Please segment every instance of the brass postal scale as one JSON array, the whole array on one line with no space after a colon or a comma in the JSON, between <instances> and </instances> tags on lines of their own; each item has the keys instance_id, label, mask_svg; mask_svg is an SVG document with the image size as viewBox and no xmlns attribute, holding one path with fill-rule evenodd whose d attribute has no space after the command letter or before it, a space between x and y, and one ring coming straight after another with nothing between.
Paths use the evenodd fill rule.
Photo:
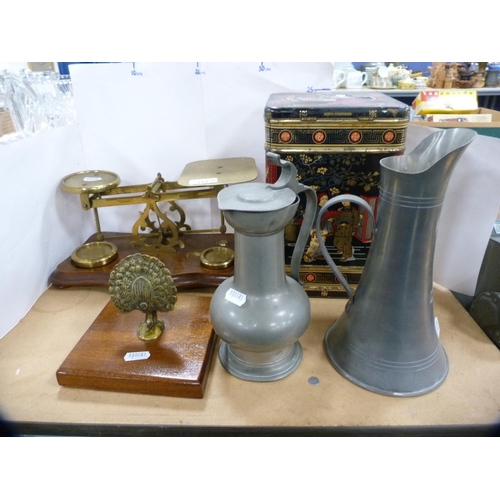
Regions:
<instances>
[{"instance_id":1,"label":"brass postal scale","mask_svg":"<svg viewBox=\"0 0 500 500\"><path fill-rule=\"evenodd\" d=\"M187 164L177 182L167 182L160 173L150 184L121 186L119 174L103 170L89 170L70 174L62 179L61 188L66 192L79 194L82 210L93 211L97 232L73 252L71 256L60 264L52 274L50 280L54 286L62 287L87 285L92 286L108 286L110 272L118 262L132 253L139 252L155 256L163 262L171 272L177 287L216 286L228 276L232 275L233 249L233 234L227 234L222 211L219 227L193 230L187 222L186 213L179 203L193 199L215 198L225 186L254 180L257 176L256 160L246 157L237 157L197 161ZM102 232L97 209L104 207L133 205L144 206L130 233Z\"/></svg>"}]
</instances>

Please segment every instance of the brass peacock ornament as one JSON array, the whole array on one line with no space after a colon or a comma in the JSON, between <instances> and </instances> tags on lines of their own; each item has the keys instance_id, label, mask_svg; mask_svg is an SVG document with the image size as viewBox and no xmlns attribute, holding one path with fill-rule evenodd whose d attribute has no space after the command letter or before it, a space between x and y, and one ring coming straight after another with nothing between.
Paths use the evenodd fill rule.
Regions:
<instances>
[{"instance_id":1,"label":"brass peacock ornament","mask_svg":"<svg viewBox=\"0 0 500 500\"><path fill-rule=\"evenodd\" d=\"M154 257L138 253L128 256L116 265L110 275L109 288L112 302L121 312L127 313L138 309L146 314L145 320L138 325L137 336L142 340L153 340L159 337L164 330L164 321L157 316L157 311L166 312L172 311L177 300L177 290L169 270L160 260Z\"/></svg>"}]
</instances>

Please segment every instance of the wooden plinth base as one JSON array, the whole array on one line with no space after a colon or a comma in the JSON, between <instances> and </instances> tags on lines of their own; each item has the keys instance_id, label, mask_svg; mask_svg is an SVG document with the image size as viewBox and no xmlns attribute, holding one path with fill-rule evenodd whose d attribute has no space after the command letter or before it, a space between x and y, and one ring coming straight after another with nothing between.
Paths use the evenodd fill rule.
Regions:
<instances>
[{"instance_id":1,"label":"wooden plinth base","mask_svg":"<svg viewBox=\"0 0 500 500\"><path fill-rule=\"evenodd\" d=\"M202 399L217 338L213 331L209 316L210 297L180 295L173 311L166 313L157 313L165 321L165 331L157 340L143 341L137 338L136 330L140 322L144 320L145 314L139 311L123 314L110 301L56 372L57 382L63 386L90 389ZM128 353L144 352L149 352L149 358L126 362L124 358Z\"/></svg>"},{"instance_id":2,"label":"wooden plinth base","mask_svg":"<svg viewBox=\"0 0 500 500\"><path fill-rule=\"evenodd\" d=\"M151 248L141 249L130 246L133 240L131 233L103 233L105 241L112 243L118 248L118 257L112 262L102 267L90 269L77 268L72 263L70 257L60 263L50 277L50 283L54 286L63 288L74 286L108 286L110 272L123 258L135 253L142 253L159 258L169 270L174 280L175 285L179 288L216 287L228 277L232 276L234 272L234 267L222 270L214 270L202 267L200 263L200 254L208 248L217 246L219 241L226 240L229 248L234 249L234 234L228 234L222 235L218 233L194 234L184 234L182 238L185 248L177 248L176 252L168 252ZM87 240L87 242L96 241L96 233Z\"/></svg>"}]
</instances>

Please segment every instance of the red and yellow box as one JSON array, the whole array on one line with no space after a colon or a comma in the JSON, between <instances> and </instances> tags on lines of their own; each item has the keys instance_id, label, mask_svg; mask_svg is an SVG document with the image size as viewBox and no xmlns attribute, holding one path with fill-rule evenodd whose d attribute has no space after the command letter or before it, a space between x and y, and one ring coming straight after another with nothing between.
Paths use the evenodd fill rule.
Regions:
<instances>
[{"instance_id":1,"label":"red and yellow box","mask_svg":"<svg viewBox=\"0 0 500 500\"><path fill-rule=\"evenodd\" d=\"M472 113L476 113L478 108L477 92L474 90L439 90L429 90L421 91L412 103L412 107L416 115L443 114Z\"/></svg>"}]
</instances>

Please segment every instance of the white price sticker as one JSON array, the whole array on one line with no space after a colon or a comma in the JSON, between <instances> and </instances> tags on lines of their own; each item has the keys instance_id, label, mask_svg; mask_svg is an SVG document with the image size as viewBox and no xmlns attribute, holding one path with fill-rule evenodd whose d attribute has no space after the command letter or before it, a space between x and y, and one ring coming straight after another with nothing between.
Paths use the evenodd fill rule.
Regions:
<instances>
[{"instance_id":1,"label":"white price sticker","mask_svg":"<svg viewBox=\"0 0 500 500\"><path fill-rule=\"evenodd\" d=\"M437 317L435 317L435 328L437 333L438 339L440 335L440 327L439 322Z\"/></svg>"},{"instance_id":2,"label":"white price sticker","mask_svg":"<svg viewBox=\"0 0 500 500\"><path fill-rule=\"evenodd\" d=\"M124 358L125 361L134 361L147 359L151 356L149 351L139 351L137 352L130 352L125 355Z\"/></svg>"},{"instance_id":3,"label":"white price sticker","mask_svg":"<svg viewBox=\"0 0 500 500\"><path fill-rule=\"evenodd\" d=\"M238 306L240 306L244 304L246 300L246 295L231 288L226 292L225 297L225 299L233 303Z\"/></svg>"},{"instance_id":4,"label":"white price sticker","mask_svg":"<svg viewBox=\"0 0 500 500\"><path fill-rule=\"evenodd\" d=\"M202 179L192 179L189 181L189 185L210 185L217 184L218 180L218 178L206 178Z\"/></svg>"}]
</instances>

